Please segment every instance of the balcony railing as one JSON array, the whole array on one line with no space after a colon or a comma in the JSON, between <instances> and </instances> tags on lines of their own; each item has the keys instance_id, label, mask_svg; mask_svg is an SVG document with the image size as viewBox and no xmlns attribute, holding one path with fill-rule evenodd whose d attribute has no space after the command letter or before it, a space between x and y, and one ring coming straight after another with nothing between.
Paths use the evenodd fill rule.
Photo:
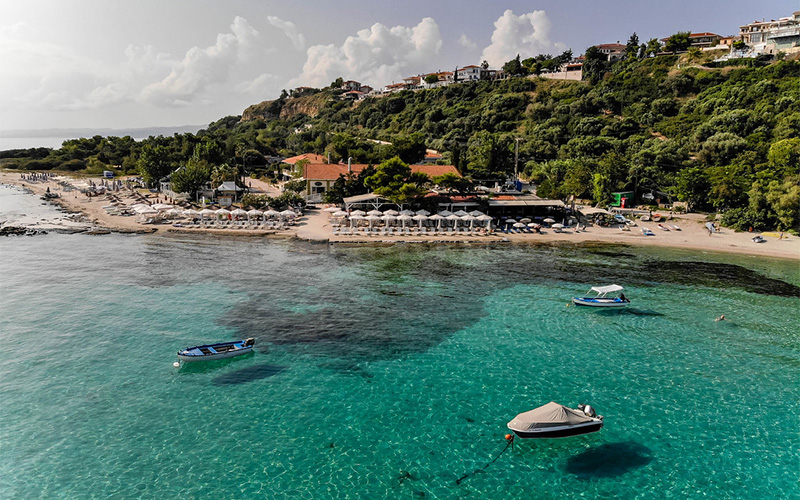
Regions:
<instances>
[{"instance_id":1,"label":"balcony railing","mask_svg":"<svg viewBox=\"0 0 800 500\"><path fill-rule=\"evenodd\" d=\"M800 26L792 26L794 27L789 27L771 30L768 33L767 38L780 38L785 37L800 36Z\"/></svg>"}]
</instances>

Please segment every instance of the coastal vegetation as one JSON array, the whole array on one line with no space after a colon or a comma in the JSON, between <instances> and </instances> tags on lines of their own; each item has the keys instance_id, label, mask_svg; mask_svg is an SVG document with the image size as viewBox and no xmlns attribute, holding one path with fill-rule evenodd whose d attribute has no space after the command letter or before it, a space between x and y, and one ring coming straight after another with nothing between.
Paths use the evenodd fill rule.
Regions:
<instances>
[{"instance_id":1,"label":"coastal vegetation","mask_svg":"<svg viewBox=\"0 0 800 500\"><path fill-rule=\"evenodd\" d=\"M138 143L129 137L95 137L64 142L61 148L4 151L1 167L31 170L57 170L98 174L105 170L139 174L151 185L168 173L189 193L216 171L228 172L231 181L245 175L276 179L278 165L268 159L310 152L327 155L332 160L376 165L368 173L339 181L333 190L342 195L361 192L380 179L384 161L394 168L422 160L427 147L443 152L442 162L455 165L470 183L505 179L516 171L536 184L539 196L555 198L589 198L600 204L608 203L614 190L649 193L662 201L684 201L693 210L723 212L723 223L739 229L798 229L800 210L800 60L726 62L718 67L697 51L653 57L650 45L631 38L628 45L640 47L635 55L610 64L592 50L587 50L584 81L549 81L535 76L569 55L515 59L506 64L515 76L503 80L467 82L426 90L406 91L355 102L339 99L341 91L334 86L288 94L255 106L243 115L221 118L196 134L152 137ZM413 196L422 184L398 172L402 180L386 194ZM454 179L441 179L456 191L462 188ZM680 32L671 43L680 51Z\"/></svg>"}]
</instances>

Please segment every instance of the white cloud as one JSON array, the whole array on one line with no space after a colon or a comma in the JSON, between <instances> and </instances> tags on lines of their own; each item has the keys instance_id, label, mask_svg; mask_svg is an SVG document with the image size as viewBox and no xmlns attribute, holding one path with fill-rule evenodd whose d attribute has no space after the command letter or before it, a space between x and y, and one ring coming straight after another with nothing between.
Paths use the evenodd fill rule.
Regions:
<instances>
[{"instance_id":1,"label":"white cloud","mask_svg":"<svg viewBox=\"0 0 800 500\"><path fill-rule=\"evenodd\" d=\"M218 34L215 44L206 48L193 47L187 51L183 59L173 67L169 75L161 81L148 85L142 90L140 97L143 101L155 104L178 106L190 104L196 96L212 84L225 82L229 79L231 70L237 63L246 61L255 45L259 34L245 19L237 16L231 25L231 33Z\"/></svg>"},{"instance_id":2,"label":"white cloud","mask_svg":"<svg viewBox=\"0 0 800 500\"><path fill-rule=\"evenodd\" d=\"M236 84L234 88L237 92L258 95L265 95L274 90L279 85L280 79L275 75L264 73L250 80L244 80Z\"/></svg>"},{"instance_id":3,"label":"white cloud","mask_svg":"<svg viewBox=\"0 0 800 500\"><path fill-rule=\"evenodd\" d=\"M349 36L340 48L334 45L314 45L307 50L307 59L301 75L289 82L288 86L293 87L303 85L322 87L339 77L356 80L374 85L383 85L403 77L403 71L422 71L433 55L438 53L442 45L442 41L438 26L432 18L424 18L416 27L397 26L389 28L379 22L366 29L358 31L356 36Z\"/></svg>"},{"instance_id":4,"label":"white cloud","mask_svg":"<svg viewBox=\"0 0 800 500\"><path fill-rule=\"evenodd\" d=\"M477 44L469 38L466 34L462 34L459 38L457 42L464 47L470 50L473 50L477 48Z\"/></svg>"},{"instance_id":5,"label":"white cloud","mask_svg":"<svg viewBox=\"0 0 800 500\"><path fill-rule=\"evenodd\" d=\"M553 54L562 52L567 49L566 45L560 42L554 42L550 40L551 23L544 10L538 10L517 16L510 10L506 10L500 18L494 23L495 29L491 38L491 44L484 49L481 59L486 61L494 67L498 67L520 54L523 59L540 54L549 53Z\"/></svg>"},{"instance_id":6,"label":"white cloud","mask_svg":"<svg viewBox=\"0 0 800 500\"><path fill-rule=\"evenodd\" d=\"M305 38L303 34L299 33L295 24L289 21L285 21L276 16L268 16L269 23L283 31L285 35L289 38L296 49L302 52L305 48Z\"/></svg>"}]
</instances>

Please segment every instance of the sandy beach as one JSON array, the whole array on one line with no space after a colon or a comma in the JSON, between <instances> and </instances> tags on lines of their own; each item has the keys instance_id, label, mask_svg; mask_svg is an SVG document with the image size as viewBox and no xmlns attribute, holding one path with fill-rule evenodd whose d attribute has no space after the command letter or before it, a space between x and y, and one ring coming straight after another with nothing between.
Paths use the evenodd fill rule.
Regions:
<instances>
[{"instance_id":1,"label":"sandy beach","mask_svg":"<svg viewBox=\"0 0 800 500\"><path fill-rule=\"evenodd\" d=\"M328 213L322 210L310 210L293 225L283 230L267 229L216 229L176 227L170 222L155 224L143 224L138 217L111 215L104 208L111 200L105 195L90 198L77 191L63 192L57 181L33 182L21 180L19 172L1 171L0 183L15 185L31 190L34 194L43 195L48 188L61 197L53 201L67 210L82 213L87 221L99 228L120 232L150 233L155 231L207 233L211 234L280 237L294 237L316 242L329 242L335 244L392 244L400 242L447 243L591 244L598 243L669 247L697 250L800 260L800 238L785 234L781 240L778 233L764 233L765 243L756 243L751 240L755 233L738 233L724 227L710 236L704 225L707 219L701 214L686 214L672 218L668 223L678 225L681 230L662 231L656 223L637 222L638 226L622 232L618 227L591 226L578 232L570 229L559 232L544 228L541 234L508 234L500 232L493 235L436 234L384 235L342 235L333 233ZM115 193L121 204L129 206L141 202L141 194L126 190ZM265 194L277 195L276 187L252 179L252 187ZM655 236L644 236L641 227L649 227ZM164 200L151 193L148 201Z\"/></svg>"}]
</instances>

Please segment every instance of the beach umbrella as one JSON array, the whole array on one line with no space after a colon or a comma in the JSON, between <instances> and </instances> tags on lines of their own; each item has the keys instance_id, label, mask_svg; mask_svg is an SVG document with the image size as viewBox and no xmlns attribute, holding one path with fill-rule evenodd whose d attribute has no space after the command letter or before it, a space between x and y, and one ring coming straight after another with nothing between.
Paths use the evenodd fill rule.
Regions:
<instances>
[{"instance_id":1,"label":"beach umbrella","mask_svg":"<svg viewBox=\"0 0 800 500\"><path fill-rule=\"evenodd\" d=\"M166 211L171 209L174 208L173 206L168 204L157 203L153 205L152 204L152 208L158 211Z\"/></svg>"},{"instance_id":2,"label":"beach umbrella","mask_svg":"<svg viewBox=\"0 0 800 500\"><path fill-rule=\"evenodd\" d=\"M415 212L411 210L407 209L405 209L400 212L400 215L404 215L413 216L415 215Z\"/></svg>"},{"instance_id":3,"label":"beach umbrella","mask_svg":"<svg viewBox=\"0 0 800 500\"><path fill-rule=\"evenodd\" d=\"M365 212L361 210L353 210L355 211L351 211L350 213L351 217L353 215L363 216L367 215L366 212Z\"/></svg>"},{"instance_id":4,"label":"beach umbrella","mask_svg":"<svg viewBox=\"0 0 800 500\"><path fill-rule=\"evenodd\" d=\"M278 214L282 217L292 219L296 217L297 217L297 213L291 210L286 209Z\"/></svg>"},{"instance_id":5,"label":"beach umbrella","mask_svg":"<svg viewBox=\"0 0 800 500\"><path fill-rule=\"evenodd\" d=\"M384 226L388 227L390 222L393 222L397 220L397 217L393 215L384 215L379 218L384 221Z\"/></svg>"},{"instance_id":6,"label":"beach umbrella","mask_svg":"<svg viewBox=\"0 0 800 500\"><path fill-rule=\"evenodd\" d=\"M371 216L375 216L379 217L383 215L383 212L376 210L371 210L366 213L366 215Z\"/></svg>"},{"instance_id":7,"label":"beach umbrella","mask_svg":"<svg viewBox=\"0 0 800 500\"><path fill-rule=\"evenodd\" d=\"M324 209L323 211L330 213L334 213L340 211L340 208L335 206L331 207L329 207Z\"/></svg>"},{"instance_id":8,"label":"beach umbrella","mask_svg":"<svg viewBox=\"0 0 800 500\"><path fill-rule=\"evenodd\" d=\"M421 229L423 225L423 221L428 220L428 216L421 214L417 214L412 217L412 219L417 221L419 222L419 226Z\"/></svg>"},{"instance_id":9,"label":"beach umbrella","mask_svg":"<svg viewBox=\"0 0 800 500\"><path fill-rule=\"evenodd\" d=\"M459 216L457 217L462 217L469 214L465 211L463 210L459 210L455 212L454 211L454 215Z\"/></svg>"},{"instance_id":10,"label":"beach umbrella","mask_svg":"<svg viewBox=\"0 0 800 500\"><path fill-rule=\"evenodd\" d=\"M370 228L372 228L374 224L374 222L381 220L381 217L373 214L365 217L365 219L369 221Z\"/></svg>"},{"instance_id":11,"label":"beach umbrella","mask_svg":"<svg viewBox=\"0 0 800 500\"><path fill-rule=\"evenodd\" d=\"M554 219L550 218L546 218L542 221L548 223L554 223L555 221Z\"/></svg>"},{"instance_id":12,"label":"beach umbrella","mask_svg":"<svg viewBox=\"0 0 800 500\"><path fill-rule=\"evenodd\" d=\"M331 215L334 217L345 217L349 214L347 212L343 211L340 210L340 211L335 212Z\"/></svg>"},{"instance_id":13,"label":"beach umbrella","mask_svg":"<svg viewBox=\"0 0 800 500\"><path fill-rule=\"evenodd\" d=\"M439 211L438 214L439 215L443 217L447 217L451 215L453 215L453 213L447 210L442 210L444 211Z\"/></svg>"},{"instance_id":14,"label":"beach umbrella","mask_svg":"<svg viewBox=\"0 0 800 500\"><path fill-rule=\"evenodd\" d=\"M266 217L270 217L268 218L279 216L280 214L280 212L270 209L266 211L265 211L263 215Z\"/></svg>"},{"instance_id":15,"label":"beach umbrella","mask_svg":"<svg viewBox=\"0 0 800 500\"><path fill-rule=\"evenodd\" d=\"M479 217L485 215L483 212L476 210L472 210L474 211L469 212L469 214L475 217Z\"/></svg>"},{"instance_id":16,"label":"beach umbrella","mask_svg":"<svg viewBox=\"0 0 800 500\"><path fill-rule=\"evenodd\" d=\"M453 214L450 215L446 217L447 220L452 222L453 224L453 228L456 228L458 224L458 221L461 220L460 216Z\"/></svg>"},{"instance_id":17,"label":"beach umbrella","mask_svg":"<svg viewBox=\"0 0 800 500\"><path fill-rule=\"evenodd\" d=\"M134 211L135 211L139 208L145 207L149 208L151 206L146 204L141 203L137 203L130 206L130 209Z\"/></svg>"},{"instance_id":18,"label":"beach umbrella","mask_svg":"<svg viewBox=\"0 0 800 500\"><path fill-rule=\"evenodd\" d=\"M240 208L237 208L230 213L238 218L249 214L244 210Z\"/></svg>"},{"instance_id":19,"label":"beach umbrella","mask_svg":"<svg viewBox=\"0 0 800 500\"><path fill-rule=\"evenodd\" d=\"M362 220L365 218L363 217L365 216L356 214L350 216L350 220L351 224L350 227L354 227L357 221Z\"/></svg>"},{"instance_id":20,"label":"beach umbrella","mask_svg":"<svg viewBox=\"0 0 800 500\"><path fill-rule=\"evenodd\" d=\"M388 210L384 212L384 215L388 215L397 216L399 215L399 212L395 210Z\"/></svg>"},{"instance_id":21,"label":"beach umbrella","mask_svg":"<svg viewBox=\"0 0 800 500\"><path fill-rule=\"evenodd\" d=\"M532 222L532 219L528 218L523 218L518 221L526 224Z\"/></svg>"},{"instance_id":22,"label":"beach umbrella","mask_svg":"<svg viewBox=\"0 0 800 500\"><path fill-rule=\"evenodd\" d=\"M416 212L417 215L429 216L430 214L430 212L426 210L422 209L417 211Z\"/></svg>"},{"instance_id":23,"label":"beach umbrella","mask_svg":"<svg viewBox=\"0 0 800 500\"><path fill-rule=\"evenodd\" d=\"M469 214L467 214L461 217L462 222L463 221L469 221L469 226L470 230L473 229L474 225L474 221L478 219L476 217Z\"/></svg>"},{"instance_id":24,"label":"beach umbrella","mask_svg":"<svg viewBox=\"0 0 800 500\"><path fill-rule=\"evenodd\" d=\"M215 215L215 211L206 208L206 209L201 210L199 213L200 214L202 218L204 218L208 215Z\"/></svg>"},{"instance_id":25,"label":"beach umbrella","mask_svg":"<svg viewBox=\"0 0 800 500\"><path fill-rule=\"evenodd\" d=\"M248 219L249 219L253 217L257 217L262 216L264 212L260 210L256 209L252 209L248 211L247 212Z\"/></svg>"},{"instance_id":26,"label":"beach umbrella","mask_svg":"<svg viewBox=\"0 0 800 500\"><path fill-rule=\"evenodd\" d=\"M531 228L535 228L540 227L540 225L536 223L531 222L526 225Z\"/></svg>"},{"instance_id":27,"label":"beach umbrella","mask_svg":"<svg viewBox=\"0 0 800 500\"><path fill-rule=\"evenodd\" d=\"M513 227L520 228L526 227L525 223L517 222L513 224Z\"/></svg>"},{"instance_id":28,"label":"beach umbrella","mask_svg":"<svg viewBox=\"0 0 800 500\"><path fill-rule=\"evenodd\" d=\"M221 215L224 216L229 215L232 213L230 211L224 208L221 208L213 212L217 215Z\"/></svg>"},{"instance_id":29,"label":"beach umbrella","mask_svg":"<svg viewBox=\"0 0 800 500\"><path fill-rule=\"evenodd\" d=\"M135 212L141 215L145 215L158 214L158 210L156 210L150 207L143 207L138 210Z\"/></svg>"},{"instance_id":30,"label":"beach umbrella","mask_svg":"<svg viewBox=\"0 0 800 500\"><path fill-rule=\"evenodd\" d=\"M183 211L175 208L172 208L168 210L167 209L166 213L171 216L175 217L176 216L183 215Z\"/></svg>"},{"instance_id":31,"label":"beach umbrella","mask_svg":"<svg viewBox=\"0 0 800 500\"><path fill-rule=\"evenodd\" d=\"M412 216L408 214L401 214L398 218L398 220L402 221L402 225L404 229L406 226L406 222L413 220Z\"/></svg>"},{"instance_id":32,"label":"beach umbrella","mask_svg":"<svg viewBox=\"0 0 800 500\"><path fill-rule=\"evenodd\" d=\"M183 211L183 215L190 217L195 217L201 213L193 209L188 209Z\"/></svg>"},{"instance_id":33,"label":"beach umbrella","mask_svg":"<svg viewBox=\"0 0 800 500\"><path fill-rule=\"evenodd\" d=\"M429 220L433 220L437 221L437 229L441 229L441 221L446 219L442 216L438 214L434 214L429 217Z\"/></svg>"}]
</instances>

